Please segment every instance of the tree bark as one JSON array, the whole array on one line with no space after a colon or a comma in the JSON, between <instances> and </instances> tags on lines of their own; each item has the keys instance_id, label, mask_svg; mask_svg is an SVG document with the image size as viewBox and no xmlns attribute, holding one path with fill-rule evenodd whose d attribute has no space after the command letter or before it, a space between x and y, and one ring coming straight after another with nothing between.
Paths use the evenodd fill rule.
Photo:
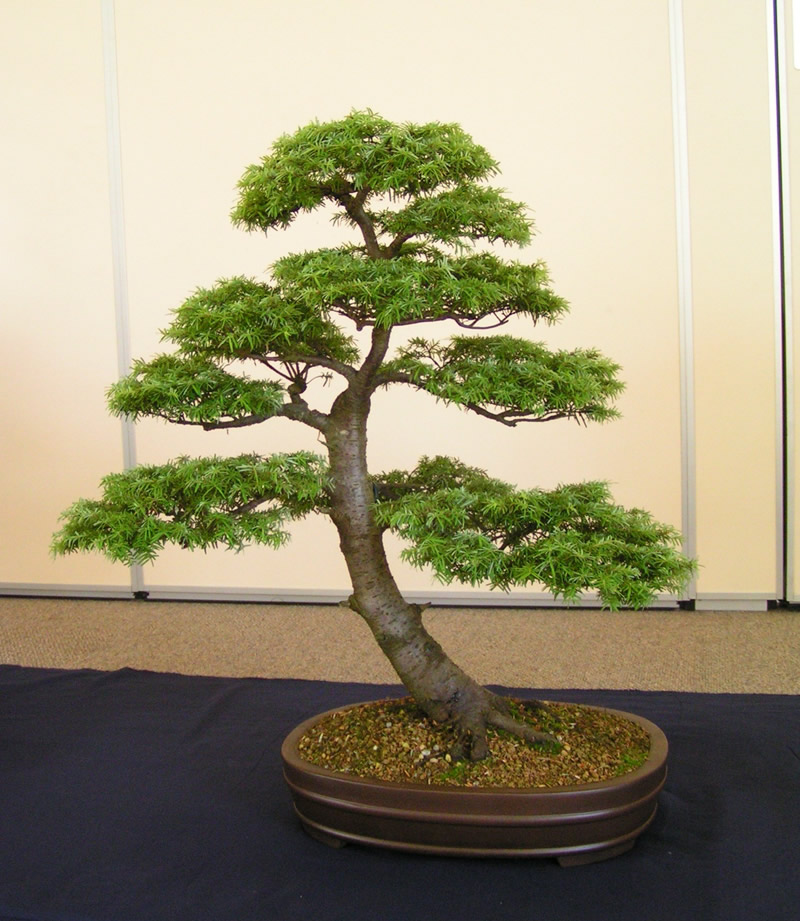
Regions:
<instances>
[{"instance_id":1,"label":"tree bark","mask_svg":"<svg viewBox=\"0 0 800 921\"><path fill-rule=\"evenodd\" d=\"M340 543L353 586L350 605L368 624L377 642L409 692L427 715L436 722L455 725L457 741L451 756L479 760L488 754L486 728L491 725L513 732L532 741L556 741L550 736L537 732L510 716L507 702L480 685L451 660L423 625L420 606L405 602L388 567L381 531L374 517L374 498L367 467L366 451L371 389L362 378L353 382L334 402L325 430L333 484L331 517L339 533Z\"/></svg>"}]
</instances>

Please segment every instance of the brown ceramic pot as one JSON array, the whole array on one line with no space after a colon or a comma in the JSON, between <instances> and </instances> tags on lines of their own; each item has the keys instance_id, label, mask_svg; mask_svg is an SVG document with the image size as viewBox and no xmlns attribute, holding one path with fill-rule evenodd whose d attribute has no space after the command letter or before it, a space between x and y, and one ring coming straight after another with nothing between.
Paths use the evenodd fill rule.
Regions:
<instances>
[{"instance_id":1,"label":"brown ceramic pot","mask_svg":"<svg viewBox=\"0 0 800 921\"><path fill-rule=\"evenodd\" d=\"M287 781L297 814L308 834L335 847L353 843L434 855L478 857L554 857L563 866L591 863L625 853L655 817L658 794L666 780L668 744L664 733L652 722L632 714L612 710L644 727L652 739L649 757L640 768L612 780L553 788L483 788L389 782L355 777L312 764L300 758L297 749L299 738L332 710L300 723L285 739L281 751Z\"/></svg>"}]
</instances>

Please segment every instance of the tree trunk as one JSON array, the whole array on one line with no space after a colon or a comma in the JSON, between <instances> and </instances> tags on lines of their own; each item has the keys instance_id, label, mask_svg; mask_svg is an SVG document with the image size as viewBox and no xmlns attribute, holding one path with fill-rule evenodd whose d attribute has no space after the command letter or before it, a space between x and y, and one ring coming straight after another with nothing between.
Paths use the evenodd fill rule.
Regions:
<instances>
[{"instance_id":1,"label":"tree trunk","mask_svg":"<svg viewBox=\"0 0 800 921\"><path fill-rule=\"evenodd\" d=\"M404 600L391 574L373 508L374 499L366 462L366 432L371 394L351 385L334 403L326 430L333 486L331 517L338 530L341 549L348 568L353 588L350 605L368 624L379 645L409 692L427 715L436 722L454 724L458 741L451 755L478 760L488 755L486 730L489 725L508 730L533 741L553 742L552 737L535 731L510 716L508 705L503 699L483 688L452 661L423 625L420 607Z\"/></svg>"}]
</instances>

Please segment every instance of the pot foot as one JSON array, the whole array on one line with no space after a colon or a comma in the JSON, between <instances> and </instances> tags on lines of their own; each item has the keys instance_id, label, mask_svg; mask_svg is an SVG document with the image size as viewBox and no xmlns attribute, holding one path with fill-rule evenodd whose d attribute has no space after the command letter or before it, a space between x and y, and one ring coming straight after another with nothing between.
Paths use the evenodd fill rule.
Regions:
<instances>
[{"instance_id":1,"label":"pot foot","mask_svg":"<svg viewBox=\"0 0 800 921\"><path fill-rule=\"evenodd\" d=\"M304 821L300 821L305 832L313 839L335 849L340 849L345 847L349 842L340 838L335 835L309 824Z\"/></svg>"},{"instance_id":2,"label":"pot foot","mask_svg":"<svg viewBox=\"0 0 800 921\"><path fill-rule=\"evenodd\" d=\"M581 866L613 858L629 851L635 845L635 840L631 840L611 847L580 853L566 854L556 859L561 867L568 867Z\"/></svg>"}]
</instances>

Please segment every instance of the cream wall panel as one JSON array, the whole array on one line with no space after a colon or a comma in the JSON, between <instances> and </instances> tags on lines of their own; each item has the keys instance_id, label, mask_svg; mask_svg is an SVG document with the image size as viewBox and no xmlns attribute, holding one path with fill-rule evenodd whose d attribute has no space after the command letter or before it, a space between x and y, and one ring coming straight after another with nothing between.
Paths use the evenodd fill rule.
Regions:
<instances>
[{"instance_id":1,"label":"cream wall panel","mask_svg":"<svg viewBox=\"0 0 800 921\"><path fill-rule=\"evenodd\" d=\"M120 425L105 413L104 390L116 375L113 292L110 255L100 7L95 0L35 3L16 1L3 4L3 26L0 30L0 116L4 138L0 150L0 247L2 304L0 342L0 387L2 391L2 448L0 459L0 583L130 585L127 569L88 555L52 561L47 550L60 512L81 495L94 494L99 476L121 466Z\"/></svg>"},{"instance_id":2,"label":"cream wall panel","mask_svg":"<svg viewBox=\"0 0 800 921\"><path fill-rule=\"evenodd\" d=\"M370 107L395 120L458 120L502 162L501 185L533 207L540 234L524 257L548 261L557 290L573 302L572 316L551 330L519 325L513 331L563 347L596 345L623 365L628 388L620 403L624 421L590 429L559 423L513 430L440 406L424 395L401 391L379 395L369 439L374 469L413 465L422 453L449 453L527 487L594 478L612 480L618 501L647 507L662 519L681 525L681 493L678 336L668 10L664 0L539 3L502 0L488 10L483 0L409 1L402 7L370 2L170 2L116 0L133 353L147 357L159 348L157 330L193 288L230 274L258 274L283 253L340 240L323 215L301 218L291 230L265 239L232 229L227 219L242 170L265 153L274 138L310 120L342 117L352 108ZM144 571L148 585L342 588L346 584L334 536L323 521L304 523L292 550L197 556L170 552ZM313 434L289 423L267 425L256 431L209 434L147 422L137 427L139 460L153 463L183 453L319 449ZM435 585L426 574L398 566L403 588L422 590ZM427 334L456 332L429 327Z\"/></svg>"},{"instance_id":3,"label":"cream wall panel","mask_svg":"<svg viewBox=\"0 0 800 921\"><path fill-rule=\"evenodd\" d=\"M564 423L510 430L403 391L379 395L370 438L373 467L411 466L421 453L452 453L526 487L589 478L610 479L620 502L647 506L660 518L680 524L681 499L677 285L667 2L648 2L496 4L490 21L479 2L411 3L401 21L384 5L348 0L343 3L117 2L123 154L134 355L152 355L169 313L194 287L237 272L257 274L284 252L330 243L339 238L323 216L304 217L291 231L265 239L231 229L227 219L238 175L279 135L314 117L333 118L367 105L397 120L459 120L502 161L501 184L533 207L540 233L527 255L549 262L557 289L573 302L573 315L554 329L513 330L561 347L595 344L621 363L628 388L620 403L624 421L587 431ZM125 585L128 572L88 556L52 562L46 550L59 511L77 496L94 494L99 475L121 466L119 424L105 415L103 389L116 376L99 3L61 5L10 3L2 39L6 144L3 150L3 371L5 444L0 485L6 514L0 527L0 583ZM684 0L688 86L696 393L698 549L701 593L777 594L775 385L766 3ZM334 535L323 520L302 523L291 548L193 556L170 550L146 575L149 585L339 588L346 582ZM287 422L248 432L206 434L147 422L137 428L140 460L154 462L177 454L318 448L313 435ZM789 145L798 131L797 77L789 53L786 74ZM403 587L425 591L431 580L399 564ZM791 216L797 213L800 180L791 182ZM367 49L368 65L343 50ZM422 35L414 25L423 13L428 27ZM786 0L787 34L791 34L791 3ZM791 278L800 277L793 251Z\"/></svg>"},{"instance_id":4,"label":"cream wall panel","mask_svg":"<svg viewBox=\"0 0 800 921\"><path fill-rule=\"evenodd\" d=\"M763 593L773 598L778 593L776 548L778 532L776 466L777 437L771 171L767 4L722 0L684 0L685 20L695 357L697 465L697 550L701 565L698 593Z\"/></svg>"}]
</instances>

